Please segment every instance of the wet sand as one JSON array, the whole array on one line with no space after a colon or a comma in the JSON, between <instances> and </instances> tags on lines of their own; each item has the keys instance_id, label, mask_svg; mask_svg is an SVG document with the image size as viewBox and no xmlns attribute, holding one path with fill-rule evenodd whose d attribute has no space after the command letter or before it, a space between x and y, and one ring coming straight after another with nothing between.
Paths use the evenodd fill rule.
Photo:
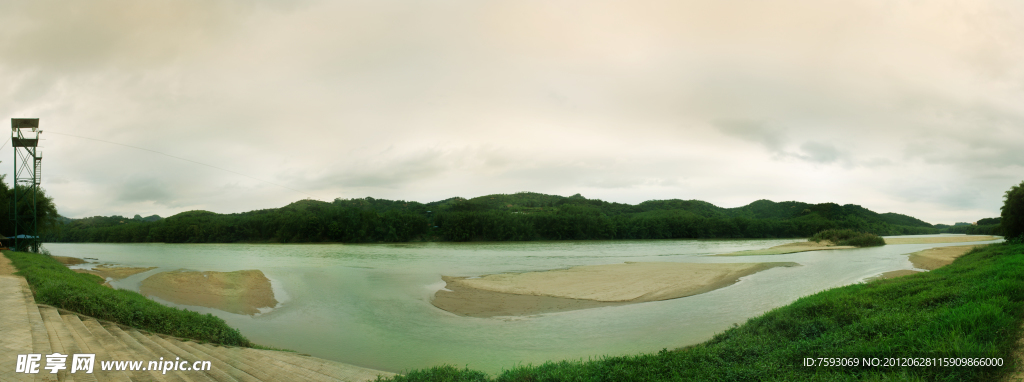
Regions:
<instances>
[{"instance_id":1,"label":"wet sand","mask_svg":"<svg viewBox=\"0 0 1024 382\"><path fill-rule=\"evenodd\" d=\"M445 290L437 291L431 303L435 306L446 311L465 316L486 318L496 316L521 316L592 308L625 304L627 302L606 302L578 299L544 296L523 295L497 292L466 287L452 282L455 278L448 276L442 276L443 280L448 283Z\"/></svg>"},{"instance_id":2,"label":"wet sand","mask_svg":"<svg viewBox=\"0 0 1024 382\"><path fill-rule=\"evenodd\" d=\"M950 264L957 258L965 254L976 247L983 247L987 245L966 245L964 246L955 246L932 248L910 254L910 260L916 268L931 270Z\"/></svg>"},{"instance_id":3,"label":"wet sand","mask_svg":"<svg viewBox=\"0 0 1024 382\"><path fill-rule=\"evenodd\" d=\"M202 272L178 270L158 273L143 280L140 286L140 293L147 296L154 296L177 304L209 307L233 313L251 315L260 313L259 308L274 308L277 304L269 279L259 270L246 270L230 272L218 272L210 271Z\"/></svg>"},{"instance_id":4,"label":"wet sand","mask_svg":"<svg viewBox=\"0 0 1024 382\"><path fill-rule=\"evenodd\" d=\"M951 263L957 258L965 254L976 247L983 247L989 244L975 245L956 246L932 248L909 254L909 259L916 268L929 270L933 270ZM906 270L899 270L886 272L874 277L868 278L866 281L889 279L922 272L917 270Z\"/></svg>"},{"instance_id":5,"label":"wet sand","mask_svg":"<svg viewBox=\"0 0 1024 382\"><path fill-rule=\"evenodd\" d=\"M819 243L811 241L790 243L769 248L756 250L751 250L715 255L716 256L742 256L765 255L773 255L811 251L845 249L857 248L853 246L838 246L826 240Z\"/></svg>"},{"instance_id":6,"label":"wet sand","mask_svg":"<svg viewBox=\"0 0 1024 382\"><path fill-rule=\"evenodd\" d=\"M912 237L884 238L886 244L923 244L946 243L973 242L980 241L996 240L1002 238L997 236L979 235L966 235L964 236L927 237Z\"/></svg>"},{"instance_id":7,"label":"wet sand","mask_svg":"<svg viewBox=\"0 0 1024 382\"><path fill-rule=\"evenodd\" d=\"M622 264L594 265L547 271L489 275L477 278L442 276L449 291L441 290L436 293L432 303L439 308L460 315L480 317L524 315L679 298L707 292L733 284L742 277L775 267L800 265L790 262L752 263L642 263L630 262Z\"/></svg>"}]
</instances>

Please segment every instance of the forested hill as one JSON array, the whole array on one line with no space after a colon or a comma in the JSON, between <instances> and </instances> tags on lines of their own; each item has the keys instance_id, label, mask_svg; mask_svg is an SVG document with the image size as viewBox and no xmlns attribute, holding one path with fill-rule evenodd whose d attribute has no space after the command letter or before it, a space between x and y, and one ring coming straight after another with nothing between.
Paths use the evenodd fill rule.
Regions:
<instances>
[{"instance_id":1,"label":"forested hill","mask_svg":"<svg viewBox=\"0 0 1024 382\"><path fill-rule=\"evenodd\" d=\"M630 239L807 237L824 229L847 228L883 235L939 233L937 228L916 218L894 213L877 213L853 204L778 202L759 200L743 207L723 208L698 200L653 200L634 205L588 199L578 194L567 197L526 192L512 194L497 194L468 199L456 197L426 204L373 198L337 199L332 202L302 200L281 208L230 214L220 214L204 211L191 211L164 218L158 216L126 218L120 216L67 219L42 236L46 242L157 242L180 243L281 242L354 242L467 241Z\"/></svg>"}]
</instances>

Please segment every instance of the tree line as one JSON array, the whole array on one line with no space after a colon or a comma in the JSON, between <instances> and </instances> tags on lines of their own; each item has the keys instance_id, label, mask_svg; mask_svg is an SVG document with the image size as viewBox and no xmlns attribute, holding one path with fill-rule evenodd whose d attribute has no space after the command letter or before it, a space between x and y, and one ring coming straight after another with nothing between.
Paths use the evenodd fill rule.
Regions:
<instances>
[{"instance_id":1,"label":"tree line","mask_svg":"<svg viewBox=\"0 0 1024 382\"><path fill-rule=\"evenodd\" d=\"M281 208L222 215L206 211L188 211L164 219L156 216L127 218L119 216L66 219L42 236L46 242L155 242L178 243L233 243L237 242L286 243L334 242L357 243L426 241L608 240L615 239L736 238L778 238L807 237L827 229L849 229L881 235L930 234L940 232L934 226L909 216L891 213L880 214L856 205L814 204L760 200L743 207L723 208L698 200L653 200L634 205L585 198L578 194L569 197L524 192L513 194L498 194L469 199L455 197L431 203L423 203L369 198L337 199L331 202L302 200Z\"/></svg>"}]
</instances>

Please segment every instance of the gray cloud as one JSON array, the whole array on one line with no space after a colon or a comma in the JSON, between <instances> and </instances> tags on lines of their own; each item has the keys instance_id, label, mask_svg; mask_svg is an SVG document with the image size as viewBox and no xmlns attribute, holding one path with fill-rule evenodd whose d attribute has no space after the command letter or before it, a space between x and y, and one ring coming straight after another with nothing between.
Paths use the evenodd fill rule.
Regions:
<instances>
[{"instance_id":1,"label":"gray cloud","mask_svg":"<svg viewBox=\"0 0 1024 382\"><path fill-rule=\"evenodd\" d=\"M130 203L137 202L152 202L162 204L170 201L171 195L166 184L159 179L148 177L131 177L117 185L116 189L118 192L115 198L117 201Z\"/></svg>"},{"instance_id":2,"label":"gray cloud","mask_svg":"<svg viewBox=\"0 0 1024 382\"><path fill-rule=\"evenodd\" d=\"M838 4L792 0L770 3L648 0L626 3L488 1L453 0L438 3L326 1L279 2L102 0L85 4L45 1L0 3L0 115L42 118L44 129L141 147L231 170L223 171L145 151L53 134L45 137L44 185L68 216L173 214L190 208L232 212L285 205L300 198L376 197L426 201L499 192L531 191L589 196L630 203L659 198L696 198L731 207L759 199L852 202L884 212L895 211L937 222L972 221L998 212L1003 190L1020 181L1024 127L1024 5L1001 0L954 3L891 4L864 0Z\"/></svg>"}]
</instances>

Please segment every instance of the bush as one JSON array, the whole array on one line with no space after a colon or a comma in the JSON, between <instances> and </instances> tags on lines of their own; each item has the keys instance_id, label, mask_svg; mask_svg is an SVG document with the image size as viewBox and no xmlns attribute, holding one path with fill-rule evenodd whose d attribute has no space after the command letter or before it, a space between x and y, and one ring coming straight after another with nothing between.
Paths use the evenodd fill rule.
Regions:
<instances>
[{"instance_id":1,"label":"bush","mask_svg":"<svg viewBox=\"0 0 1024 382\"><path fill-rule=\"evenodd\" d=\"M1014 238L1024 235L1024 181L1021 184L1014 186L1004 194L1005 199L1003 207L1001 209L1001 225L1003 235L1007 238Z\"/></svg>"},{"instance_id":2,"label":"bush","mask_svg":"<svg viewBox=\"0 0 1024 382\"><path fill-rule=\"evenodd\" d=\"M221 317L165 306L132 291L111 289L97 283L98 276L76 273L49 256L32 253L5 251L4 253L32 287L37 302L117 323L158 333L233 346L251 346L250 342L236 329L228 326Z\"/></svg>"},{"instance_id":3,"label":"bush","mask_svg":"<svg viewBox=\"0 0 1024 382\"><path fill-rule=\"evenodd\" d=\"M831 229L819 232L809 239L809 241L821 242L823 240L827 240L842 246L854 246L858 247L879 246L885 245L885 240L875 234L859 232L849 229Z\"/></svg>"}]
</instances>

